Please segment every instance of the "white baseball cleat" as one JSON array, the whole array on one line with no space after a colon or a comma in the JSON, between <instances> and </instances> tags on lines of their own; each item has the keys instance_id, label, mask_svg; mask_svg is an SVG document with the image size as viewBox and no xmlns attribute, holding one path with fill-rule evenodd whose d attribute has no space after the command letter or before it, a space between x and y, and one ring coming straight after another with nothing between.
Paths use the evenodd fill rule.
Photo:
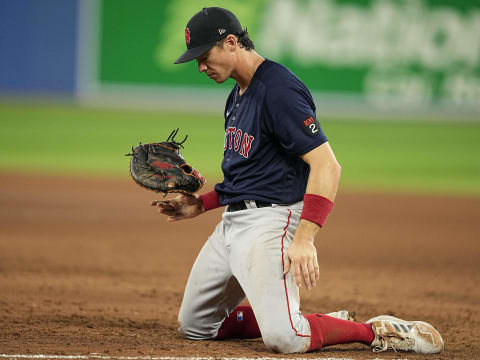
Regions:
<instances>
[{"instance_id":1,"label":"white baseball cleat","mask_svg":"<svg viewBox=\"0 0 480 360\"><path fill-rule=\"evenodd\" d=\"M347 310L340 310L338 311L325 314L326 315L340 319L345 320L351 321L355 321L355 312L350 312Z\"/></svg>"},{"instance_id":2,"label":"white baseball cleat","mask_svg":"<svg viewBox=\"0 0 480 360\"><path fill-rule=\"evenodd\" d=\"M372 325L372 329L375 335L375 339L370 346L372 347L374 352L383 352L390 348L395 351L399 350L404 351L411 351L423 354L429 354L438 353L442 351L444 347L444 342L439 332L431 325L425 322L419 321L406 321L392 316L384 315L380 315L365 322Z\"/></svg>"}]
</instances>

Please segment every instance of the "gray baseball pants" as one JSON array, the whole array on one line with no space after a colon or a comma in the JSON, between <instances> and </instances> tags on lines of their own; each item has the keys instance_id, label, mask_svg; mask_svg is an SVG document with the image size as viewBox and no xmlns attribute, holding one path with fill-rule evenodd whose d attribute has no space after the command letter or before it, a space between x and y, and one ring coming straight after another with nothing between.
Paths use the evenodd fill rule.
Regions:
<instances>
[{"instance_id":1,"label":"gray baseball pants","mask_svg":"<svg viewBox=\"0 0 480 360\"><path fill-rule=\"evenodd\" d=\"M283 353L302 353L308 350L310 343L310 325L300 312L299 289L295 283L292 270L284 277L283 272L283 257L292 241L300 219L303 201L287 206L279 205L257 208L254 202L246 201L248 209L232 212L225 211L222 215L222 219L201 250L194 264L189 277L179 315L179 330L187 338L197 340L214 339L223 321L242 301L246 296L251 305L265 344L272 351Z\"/></svg>"}]
</instances>

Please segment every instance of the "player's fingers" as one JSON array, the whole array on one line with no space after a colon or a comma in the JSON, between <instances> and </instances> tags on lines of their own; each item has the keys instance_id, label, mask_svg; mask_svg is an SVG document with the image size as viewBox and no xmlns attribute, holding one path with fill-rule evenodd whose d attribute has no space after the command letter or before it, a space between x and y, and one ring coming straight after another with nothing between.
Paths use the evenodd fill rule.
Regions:
<instances>
[{"instance_id":1,"label":"player's fingers","mask_svg":"<svg viewBox=\"0 0 480 360\"><path fill-rule=\"evenodd\" d=\"M173 204L170 204L166 205L157 205L159 211L163 211L163 210L167 211L171 211L177 214L180 213L181 213L181 209Z\"/></svg>"},{"instance_id":2,"label":"player's fingers","mask_svg":"<svg viewBox=\"0 0 480 360\"><path fill-rule=\"evenodd\" d=\"M294 275L295 281L297 285L299 288L303 286L303 278L301 269L301 265L299 263L295 263L297 264L294 264Z\"/></svg>"},{"instance_id":3,"label":"player's fingers","mask_svg":"<svg viewBox=\"0 0 480 360\"><path fill-rule=\"evenodd\" d=\"M155 205L161 209L175 209L175 207L170 204L167 204L159 203Z\"/></svg>"},{"instance_id":4,"label":"player's fingers","mask_svg":"<svg viewBox=\"0 0 480 360\"><path fill-rule=\"evenodd\" d=\"M310 280L312 287L316 286L316 282L317 278L315 269L313 260L312 261L308 263L308 269Z\"/></svg>"},{"instance_id":5,"label":"player's fingers","mask_svg":"<svg viewBox=\"0 0 480 360\"><path fill-rule=\"evenodd\" d=\"M190 216L189 215L182 212L177 209L177 210L174 211L172 215L171 214L167 220L168 221L176 221L189 218Z\"/></svg>"},{"instance_id":6,"label":"player's fingers","mask_svg":"<svg viewBox=\"0 0 480 360\"><path fill-rule=\"evenodd\" d=\"M285 275L289 272L291 263L290 260L286 254L284 256L284 267L283 271L284 270L283 274Z\"/></svg>"},{"instance_id":7,"label":"player's fingers","mask_svg":"<svg viewBox=\"0 0 480 360\"><path fill-rule=\"evenodd\" d=\"M177 221L183 219L183 216L182 218L175 216L169 216L167 219L168 222L172 222Z\"/></svg>"},{"instance_id":8,"label":"player's fingers","mask_svg":"<svg viewBox=\"0 0 480 360\"><path fill-rule=\"evenodd\" d=\"M175 203L168 201L157 201L156 206L160 207L169 208L173 208L175 207Z\"/></svg>"},{"instance_id":9,"label":"player's fingers","mask_svg":"<svg viewBox=\"0 0 480 360\"><path fill-rule=\"evenodd\" d=\"M174 209L158 209L158 211L162 214L169 216L173 216L178 215L178 212Z\"/></svg>"},{"instance_id":10,"label":"player's fingers","mask_svg":"<svg viewBox=\"0 0 480 360\"><path fill-rule=\"evenodd\" d=\"M320 274L318 262L317 258L315 258L314 261L313 265L315 274L315 280L318 281Z\"/></svg>"},{"instance_id":11,"label":"player's fingers","mask_svg":"<svg viewBox=\"0 0 480 360\"><path fill-rule=\"evenodd\" d=\"M154 200L155 201L151 201L150 205L153 206L155 206L163 208L173 208L173 205L169 202L168 201Z\"/></svg>"},{"instance_id":12,"label":"player's fingers","mask_svg":"<svg viewBox=\"0 0 480 360\"><path fill-rule=\"evenodd\" d=\"M301 267L302 271L302 276L306 287L310 290L312 287L312 282L311 282L308 264L305 260L305 262L303 262Z\"/></svg>"}]
</instances>

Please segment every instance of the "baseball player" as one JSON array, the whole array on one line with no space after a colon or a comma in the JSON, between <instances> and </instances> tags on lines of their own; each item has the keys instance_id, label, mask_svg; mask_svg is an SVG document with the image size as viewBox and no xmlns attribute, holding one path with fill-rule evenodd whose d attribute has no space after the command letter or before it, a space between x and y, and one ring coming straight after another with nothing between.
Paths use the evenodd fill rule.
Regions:
<instances>
[{"instance_id":1,"label":"baseball player","mask_svg":"<svg viewBox=\"0 0 480 360\"><path fill-rule=\"evenodd\" d=\"M324 225L335 200L341 169L316 117L316 109L311 94L301 80L285 67L258 54L246 30L231 11L211 6L200 11L191 18L185 30L186 51L174 63L196 60L199 71L219 84L232 77L236 82L227 100L224 112L225 124L224 156L222 164L223 182L216 184L214 190L202 195L180 195L171 200L151 202L170 221L192 218L217 207L226 206L220 221L198 255L190 274L179 314L179 330L186 338L199 340L261 337L271 351L283 353L299 353L317 350L329 345L356 342L371 346L375 352L391 349L435 354L443 349L443 341L439 333L429 324L418 321L406 321L389 316L379 316L362 323L345 320L335 314L301 314L300 309L299 287L310 289L318 283L319 269L314 239L317 233ZM246 296L251 306L238 306Z\"/></svg>"}]
</instances>

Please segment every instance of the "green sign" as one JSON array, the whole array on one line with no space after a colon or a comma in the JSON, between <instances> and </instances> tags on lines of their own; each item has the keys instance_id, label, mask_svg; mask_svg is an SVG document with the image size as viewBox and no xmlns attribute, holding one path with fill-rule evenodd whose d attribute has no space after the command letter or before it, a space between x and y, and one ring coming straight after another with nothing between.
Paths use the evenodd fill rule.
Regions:
<instances>
[{"instance_id":1,"label":"green sign","mask_svg":"<svg viewBox=\"0 0 480 360\"><path fill-rule=\"evenodd\" d=\"M100 16L100 43L98 83L108 85L119 85L218 88L217 84L198 72L195 61L181 65L173 65L174 60L185 50L184 28L190 17L205 5L225 7L233 11L248 30L259 54L287 66L305 82L314 95L341 98L354 98L377 107L395 107L414 108L435 105L480 109L480 3L475 0L355 0L232 0L200 2L189 0L102 0ZM230 88L233 83L230 79L224 86Z\"/></svg>"}]
</instances>

